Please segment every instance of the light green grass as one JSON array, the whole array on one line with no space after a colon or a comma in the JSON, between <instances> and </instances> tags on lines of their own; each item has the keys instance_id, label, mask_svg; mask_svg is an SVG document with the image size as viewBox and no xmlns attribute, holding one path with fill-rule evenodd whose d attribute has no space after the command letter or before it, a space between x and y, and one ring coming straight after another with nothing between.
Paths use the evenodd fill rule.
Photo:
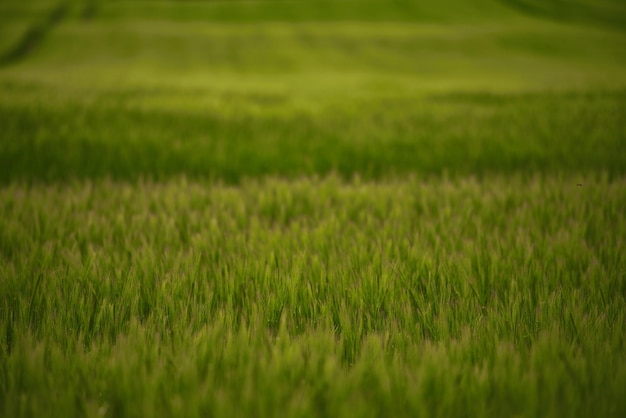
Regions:
<instances>
[{"instance_id":1,"label":"light green grass","mask_svg":"<svg viewBox=\"0 0 626 418\"><path fill-rule=\"evenodd\" d=\"M624 7L619 1L575 0L565 13L557 2L479 0L426 2L408 0L194 1L0 1L0 417L30 417L380 416L433 417L626 417L623 389L626 385L626 95Z\"/></svg>"}]
</instances>

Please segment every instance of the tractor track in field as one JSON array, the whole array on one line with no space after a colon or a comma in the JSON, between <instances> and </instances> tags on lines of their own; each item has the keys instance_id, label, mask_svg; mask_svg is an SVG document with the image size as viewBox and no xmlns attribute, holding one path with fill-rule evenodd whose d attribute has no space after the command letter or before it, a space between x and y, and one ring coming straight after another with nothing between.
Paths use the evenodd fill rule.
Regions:
<instances>
[{"instance_id":1,"label":"tractor track in field","mask_svg":"<svg viewBox=\"0 0 626 418\"><path fill-rule=\"evenodd\" d=\"M626 21L626 9L621 9L619 14L612 10L600 7L594 7L584 3L578 2L564 6L550 1L540 2L530 0L499 0L503 3L528 15L551 20L556 22L581 23L593 24L601 26L607 26L622 30Z\"/></svg>"},{"instance_id":2,"label":"tractor track in field","mask_svg":"<svg viewBox=\"0 0 626 418\"><path fill-rule=\"evenodd\" d=\"M69 2L61 2L52 9L43 20L34 24L28 29L17 43L0 57L0 66L8 66L23 59L35 50L45 39L49 32L61 23L67 14L69 7Z\"/></svg>"}]
</instances>

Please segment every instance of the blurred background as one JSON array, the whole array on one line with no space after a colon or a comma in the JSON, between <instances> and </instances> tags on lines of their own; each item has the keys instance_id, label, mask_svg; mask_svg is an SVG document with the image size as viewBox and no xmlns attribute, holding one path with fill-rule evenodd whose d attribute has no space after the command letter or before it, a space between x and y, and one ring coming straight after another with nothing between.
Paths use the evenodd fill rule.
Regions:
<instances>
[{"instance_id":1,"label":"blurred background","mask_svg":"<svg viewBox=\"0 0 626 418\"><path fill-rule=\"evenodd\" d=\"M290 176L332 172L376 177L407 172L479 173L493 171L601 169L621 173L622 159L616 155L624 144L623 109L626 80L626 3L621 0L359 0L176 0L0 0L0 158L2 182L23 179L39 181L105 176L126 179L183 174L236 181L241 177L273 174Z\"/></svg>"}]
</instances>

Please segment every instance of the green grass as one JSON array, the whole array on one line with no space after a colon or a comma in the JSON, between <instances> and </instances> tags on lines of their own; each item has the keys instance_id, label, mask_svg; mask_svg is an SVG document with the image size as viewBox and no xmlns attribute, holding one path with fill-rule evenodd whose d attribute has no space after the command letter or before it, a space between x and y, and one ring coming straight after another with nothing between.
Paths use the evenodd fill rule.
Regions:
<instances>
[{"instance_id":1,"label":"green grass","mask_svg":"<svg viewBox=\"0 0 626 418\"><path fill-rule=\"evenodd\" d=\"M63 186L9 187L2 190L2 338L3 407L6 415L80 415L108 408L112 416L179 415L345 415L354 410L365 416L468 415L619 416L626 406L619 392L626 378L624 346L626 283L624 273L626 182L594 176L571 178L417 179L375 182L306 179L249 181L236 188L180 179L159 183L84 182Z\"/></svg>"},{"instance_id":2,"label":"green grass","mask_svg":"<svg viewBox=\"0 0 626 418\"><path fill-rule=\"evenodd\" d=\"M0 0L0 417L130 417L215 416L616 417L626 416L626 211L626 95L624 7L618 0L575 0L564 11L562 2L453 0L435 2L366 0L236 1L34 1Z\"/></svg>"},{"instance_id":3,"label":"green grass","mask_svg":"<svg viewBox=\"0 0 626 418\"><path fill-rule=\"evenodd\" d=\"M0 144L1 182L9 183L18 179L31 182L103 178L126 179L166 179L170 176L184 174L192 178L210 178L236 183L246 178L268 175L293 177L337 173L348 179L357 174L368 179L403 176L410 173L488 176L493 173L569 173L604 171L613 176L626 175L626 96L624 92L588 94L541 94L519 95L459 94L432 96L425 100L389 98L354 102L350 108L335 105L320 111L291 110L288 99L266 95L221 95L204 111L145 110L129 101L166 101L175 93L179 102L194 101L194 92L171 91L137 91L128 96L113 96L89 105L0 105L0 111L5 116L4 131L8 138L21 138ZM38 94L26 89L10 87L21 94Z\"/></svg>"}]
</instances>

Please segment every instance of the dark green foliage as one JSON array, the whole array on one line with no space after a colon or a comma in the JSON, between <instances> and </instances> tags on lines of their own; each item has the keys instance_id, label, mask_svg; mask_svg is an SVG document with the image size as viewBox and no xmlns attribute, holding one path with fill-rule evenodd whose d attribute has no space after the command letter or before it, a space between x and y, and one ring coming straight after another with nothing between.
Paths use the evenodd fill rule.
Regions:
<instances>
[{"instance_id":1,"label":"dark green foliage","mask_svg":"<svg viewBox=\"0 0 626 418\"><path fill-rule=\"evenodd\" d=\"M220 179L232 183L248 177L279 175L293 178L304 175L338 173L348 179L357 174L370 180L413 173L458 175L532 172L573 174L577 172L606 171L612 176L624 174L626 167L626 130L622 121L626 118L626 94L585 94L509 96L490 96L470 95L434 97L423 101L393 100L361 104L350 109L312 114L302 112L283 115L224 115L219 112L186 114L135 110L120 111L119 107L105 104L82 107L70 105L53 108L26 106L0 107L0 115L5 139L0 147L1 179L4 183L17 179L38 182L106 177L134 180L141 178L160 179L182 174L195 178Z\"/></svg>"}]
</instances>

